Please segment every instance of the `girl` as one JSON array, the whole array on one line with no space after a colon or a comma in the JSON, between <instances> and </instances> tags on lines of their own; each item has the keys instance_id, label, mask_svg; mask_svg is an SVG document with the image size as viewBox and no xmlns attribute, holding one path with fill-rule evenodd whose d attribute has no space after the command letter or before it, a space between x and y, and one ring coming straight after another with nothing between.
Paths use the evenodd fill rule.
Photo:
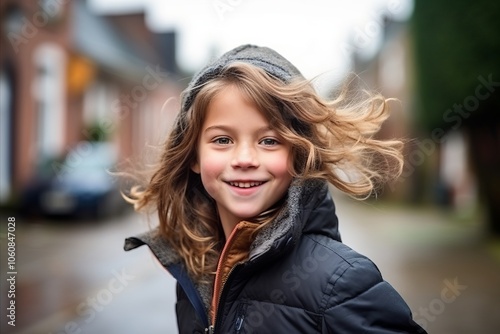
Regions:
<instances>
[{"instance_id":1,"label":"girl","mask_svg":"<svg viewBox=\"0 0 500 334\"><path fill-rule=\"evenodd\" d=\"M386 99L376 96L363 103L345 103L343 96L331 102L322 100L296 68L279 54L268 48L244 45L230 51L198 73L183 94L181 109L172 132L167 140L158 167L145 187L133 187L128 198L138 211L150 207L157 210L160 223L158 229L126 240L126 251L146 243L163 266L177 279L177 316L179 333L426 333L412 319L410 310L400 296L382 277L376 266L368 259L341 243L334 204L328 190L328 183L353 196L367 196L385 181L400 174L402 167L401 142L376 140L373 136L387 117Z\"/></svg>"}]
</instances>

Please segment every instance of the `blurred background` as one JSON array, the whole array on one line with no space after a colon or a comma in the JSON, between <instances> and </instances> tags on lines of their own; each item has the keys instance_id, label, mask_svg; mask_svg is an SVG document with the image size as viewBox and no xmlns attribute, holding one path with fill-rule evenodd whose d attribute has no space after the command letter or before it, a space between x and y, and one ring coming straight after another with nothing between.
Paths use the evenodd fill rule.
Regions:
<instances>
[{"instance_id":1,"label":"blurred background","mask_svg":"<svg viewBox=\"0 0 500 334\"><path fill-rule=\"evenodd\" d=\"M390 104L393 113L378 135L381 139L399 136L411 138L405 151L406 162L402 177L377 198L362 202L350 200L334 190L344 242L375 261L388 281L403 295L413 312L415 319L431 333L497 333L500 326L500 42L500 2L487 0L454 2L397 0L319 1L305 5L305 1L221 0L194 1L126 0L1 0L0 5L0 83L1 333L176 333L174 283L168 273L158 267L145 248L126 254L122 249L124 238L149 228L156 221L134 213L119 197L119 190L127 186L106 173L127 161L152 162L155 156L146 148L159 144L165 137L179 107L179 96L195 72L212 59L240 44L250 43L272 47L294 63L325 97L330 95L354 73L356 84L400 100ZM16 255L13 269L7 253L9 242L15 241ZM9 305L15 300L15 328ZM15 218L15 232L8 222ZM15 270L15 285L9 280Z\"/></svg>"}]
</instances>

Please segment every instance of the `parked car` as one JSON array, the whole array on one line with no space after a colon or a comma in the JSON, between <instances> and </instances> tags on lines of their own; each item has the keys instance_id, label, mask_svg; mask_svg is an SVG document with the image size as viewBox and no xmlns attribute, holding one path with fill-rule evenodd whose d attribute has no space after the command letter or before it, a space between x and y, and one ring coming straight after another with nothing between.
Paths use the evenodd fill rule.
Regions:
<instances>
[{"instance_id":1,"label":"parked car","mask_svg":"<svg viewBox=\"0 0 500 334\"><path fill-rule=\"evenodd\" d=\"M110 174L109 170L115 167L117 160L117 153L112 144L100 142L81 142L72 149L62 160L52 159L44 162L38 170L35 177L23 192L21 203L21 212L30 215L37 214L53 216L67 216L101 218L119 213L127 206L120 194L120 183L117 178Z\"/></svg>"}]
</instances>

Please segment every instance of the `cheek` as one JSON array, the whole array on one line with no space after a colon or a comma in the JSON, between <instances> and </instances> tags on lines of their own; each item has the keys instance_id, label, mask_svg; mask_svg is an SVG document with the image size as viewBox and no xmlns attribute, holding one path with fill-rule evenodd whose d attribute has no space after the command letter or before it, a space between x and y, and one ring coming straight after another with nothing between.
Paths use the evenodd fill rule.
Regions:
<instances>
[{"instance_id":1,"label":"cheek","mask_svg":"<svg viewBox=\"0 0 500 334\"><path fill-rule=\"evenodd\" d=\"M200 173L203 184L208 192L210 187L211 189L213 186L212 182L216 181L224 170L225 166L223 159L218 158L215 154L210 156L200 156Z\"/></svg>"},{"instance_id":2,"label":"cheek","mask_svg":"<svg viewBox=\"0 0 500 334\"><path fill-rule=\"evenodd\" d=\"M268 171L273 174L277 177L285 177L283 178L291 177L289 170L289 154L285 153L281 154L267 159L266 164Z\"/></svg>"},{"instance_id":3,"label":"cheek","mask_svg":"<svg viewBox=\"0 0 500 334\"><path fill-rule=\"evenodd\" d=\"M268 162L267 167L268 172L274 176L275 186L274 191L273 189L274 194L272 198L273 203L274 202L280 199L287 191L293 178L289 171L289 163L287 155L283 155L273 159Z\"/></svg>"},{"instance_id":4,"label":"cheek","mask_svg":"<svg viewBox=\"0 0 500 334\"><path fill-rule=\"evenodd\" d=\"M288 164L286 160L282 160L284 161L275 161L269 165L269 169L271 173L272 173L277 177L286 178L290 175L288 167Z\"/></svg>"}]
</instances>

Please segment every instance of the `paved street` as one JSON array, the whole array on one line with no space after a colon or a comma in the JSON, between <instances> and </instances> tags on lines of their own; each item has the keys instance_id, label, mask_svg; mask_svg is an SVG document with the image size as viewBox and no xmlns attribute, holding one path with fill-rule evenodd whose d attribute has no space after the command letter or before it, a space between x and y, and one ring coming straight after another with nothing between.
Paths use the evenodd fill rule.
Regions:
<instances>
[{"instance_id":1,"label":"paved street","mask_svg":"<svg viewBox=\"0 0 500 334\"><path fill-rule=\"evenodd\" d=\"M97 334L130 333L176 333L174 306L174 283L172 278L154 262L146 248L140 249L133 252L124 252L122 248L124 238L147 229L147 223L140 217L132 214L101 223L91 222L40 222L23 225L17 224L18 251L17 324L15 331L2 320L2 333L48 334L91 333Z\"/></svg>"},{"instance_id":2,"label":"paved street","mask_svg":"<svg viewBox=\"0 0 500 334\"><path fill-rule=\"evenodd\" d=\"M168 274L158 266L145 247L128 253L122 251L123 238L148 228L147 221L133 213L104 222L54 222L42 221L27 223L18 218L17 229L17 258L18 270L16 292L16 330L5 323L5 315L2 315L2 333L31 334L91 333L95 334L176 333L174 302L174 282ZM425 210L359 203L336 196L341 230L344 242L360 252L367 255L378 265L384 276L405 298L413 311L416 320L426 327L431 334L494 334L500 326L500 268L499 243L484 238L480 227L451 220L448 214L434 210ZM6 294L2 291L2 312L5 312ZM2 269L2 282L7 278ZM2 254L2 268L6 262Z\"/></svg>"}]
</instances>

